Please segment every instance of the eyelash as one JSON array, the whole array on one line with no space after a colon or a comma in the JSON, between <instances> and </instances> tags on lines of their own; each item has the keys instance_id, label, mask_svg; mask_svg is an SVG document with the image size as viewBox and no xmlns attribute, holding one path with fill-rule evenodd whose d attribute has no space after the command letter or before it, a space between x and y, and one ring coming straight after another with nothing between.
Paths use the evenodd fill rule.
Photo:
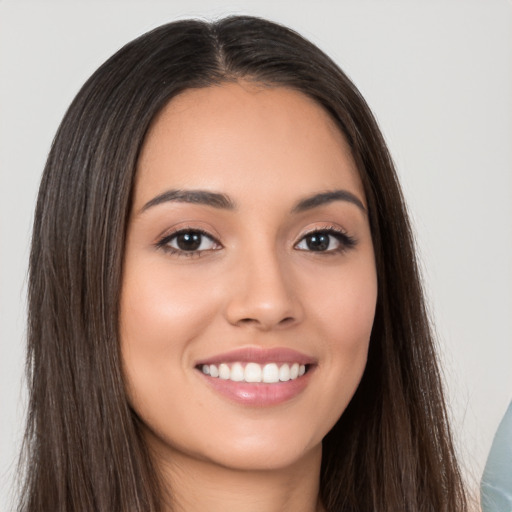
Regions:
<instances>
[{"instance_id":1,"label":"eyelash","mask_svg":"<svg viewBox=\"0 0 512 512\"><path fill-rule=\"evenodd\" d=\"M165 236L155 244L157 248L162 250L169 254L184 257L199 257L208 252L217 250L222 247L219 241L206 231L196 228L183 228ZM319 253L324 255L341 254L353 248L357 245L357 240L342 230L333 226L329 226L315 229L304 234L294 246L295 248L309 237L321 234L334 237L340 244L338 248L321 251L316 251L304 249L296 249L306 252ZM202 250L185 250L174 248L168 244L181 235L194 235L198 235L205 237L218 246L219 248Z\"/></svg>"},{"instance_id":2,"label":"eyelash","mask_svg":"<svg viewBox=\"0 0 512 512\"><path fill-rule=\"evenodd\" d=\"M317 228L304 234L299 241L294 247L296 247L307 238L316 235L322 234L334 237L339 242L340 246L337 248L324 251L308 251L304 249L297 249L313 253L317 252L323 255L330 255L343 253L353 248L357 245L357 240L340 228L332 226Z\"/></svg>"},{"instance_id":3,"label":"eyelash","mask_svg":"<svg viewBox=\"0 0 512 512\"><path fill-rule=\"evenodd\" d=\"M169 245L171 241L177 238L178 236L187 234L200 235L207 238L217 245L221 248L222 246L219 241L208 232L198 228L183 228L165 236L156 243L156 247L164 251L169 254L186 257L199 257L205 253L216 249L200 250L202 251L192 250L187 251L175 248Z\"/></svg>"}]
</instances>

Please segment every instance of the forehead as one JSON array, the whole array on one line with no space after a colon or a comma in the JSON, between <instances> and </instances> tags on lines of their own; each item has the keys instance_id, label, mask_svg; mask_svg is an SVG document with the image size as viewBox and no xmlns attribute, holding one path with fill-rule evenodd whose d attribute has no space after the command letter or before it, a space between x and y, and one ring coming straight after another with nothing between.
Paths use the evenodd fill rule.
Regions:
<instances>
[{"instance_id":1,"label":"forehead","mask_svg":"<svg viewBox=\"0 0 512 512\"><path fill-rule=\"evenodd\" d=\"M188 90L171 100L155 119L144 142L137 170L135 201L145 201L166 188L203 188L235 195L250 192L255 196L259 193L269 198L273 191L279 191L282 199L284 192L297 195L306 195L313 190L350 189L364 200L363 190L349 146L337 125L322 107L302 93L282 87L269 87L242 82Z\"/></svg>"}]
</instances>

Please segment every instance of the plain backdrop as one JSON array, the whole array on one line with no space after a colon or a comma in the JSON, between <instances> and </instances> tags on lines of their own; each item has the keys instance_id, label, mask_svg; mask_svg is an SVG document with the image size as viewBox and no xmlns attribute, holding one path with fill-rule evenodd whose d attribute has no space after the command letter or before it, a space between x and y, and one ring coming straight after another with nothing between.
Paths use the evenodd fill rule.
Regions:
<instances>
[{"instance_id":1,"label":"plain backdrop","mask_svg":"<svg viewBox=\"0 0 512 512\"><path fill-rule=\"evenodd\" d=\"M15 464L21 441L26 399L23 378L25 322L26 271L33 209L42 168L55 132L67 106L88 76L109 56L128 41L150 29L177 18L196 17L215 18L234 13L256 14L283 23L302 33L330 55L356 83L374 111L394 156L414 223L431 312L435 320L455 435L471 487L475 490L496 428L512 396L512 2L505 0L343 0L217 1L195 0L145 1L0 1L0 440L0 510L9 510Z\"/></svg>"}]
</instances>

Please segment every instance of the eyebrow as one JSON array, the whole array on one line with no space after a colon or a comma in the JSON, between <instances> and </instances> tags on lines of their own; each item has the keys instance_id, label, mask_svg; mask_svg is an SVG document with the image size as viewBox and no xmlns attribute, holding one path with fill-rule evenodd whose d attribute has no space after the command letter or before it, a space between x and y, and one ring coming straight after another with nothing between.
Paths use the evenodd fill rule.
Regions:
<instances>
[{"instance_id":1,"label":"eyebrow","mask_svg":"<svg viewBox=\"0 0 512 512\"><path fill-rule=\"evenodd\" d=\"M299 213L324 205L337 201L345 201L356 205L363 213L367 214L367 211L361 200L354 194L346 190L334 190L320 193L300 200L292 210L292 213Z\"/></svg>"},{"instance_id":2,"label":"eyebrow","mask_svg":"<svg viewBox=\"0 0 512 512\"><path fill-rule=\"evenodd\" d=\"M152 207L168 202L179 202L206 205L217 209L232 210L236 210L236 205L227 195L220 193L201 190L189 190L173 189L162 193L150 200L139 210L139 215ZM365 215L367 211L361 200L354 194L346 190L334 190L316 194L305 198L299 201L291 210L292 213L300 213L306 211L337 201L345 201L356 205Z\"/></svg>"},{"instance_id":3,"label":"eyebrow","mask_svg":"<svg viewBox=\"0 0 512 512\"><path fill-rule=\"evenodd\" d=\"M220 209L233 210L235 209L235 204L229 197L224 194L201 190L186 190L172 189L174 190L169 190L155 197L146 203L141 209L139 213L143 213L148 209L157 205L168 202L180 202L198 204L209 206Z\"/></svg>"}]
</instances>

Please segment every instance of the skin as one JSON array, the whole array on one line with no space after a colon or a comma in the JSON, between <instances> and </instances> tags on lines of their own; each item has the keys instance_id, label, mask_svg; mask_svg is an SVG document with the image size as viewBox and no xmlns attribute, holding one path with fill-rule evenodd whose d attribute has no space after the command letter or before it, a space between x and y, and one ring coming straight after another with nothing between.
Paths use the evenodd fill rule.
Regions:
<instances>
[{"instance_id":1,"label":"skin","mask_svg":"<svg viewBox=\"0 0 512 512\"><path fill-rule=\"evenodd\" d=\"M377 295L375 262L363 188L346 141L327 113L306 95L287 89L239 82L183 92L163 109L148 132L139 161L125 255L120 324L122 353L130 403L143 422L146 439L168 486L172 488L173 510L246 511L322 511L318 496L322 439L340 417L357 388L365 366ZM195 366L197 361L241 347L290 347L315 359L316 363L305 389L292 399L269 407L248 406L229 399L215 391ZM202 190L225 194L236 206L232 209L172 200L145 206L156 197L171 189ZM201 250L170 252L157 243L180 229L200 229L212 235L202 238ZM303 198L333 190L349 191L364 207L340 198L300 212L293 208ZM356 241L351 247L328 235L328 250L311 250L306 235L316 229L338 229ZM167 241L176 250L176 238Z\"/></svg>"}]
</instances>

